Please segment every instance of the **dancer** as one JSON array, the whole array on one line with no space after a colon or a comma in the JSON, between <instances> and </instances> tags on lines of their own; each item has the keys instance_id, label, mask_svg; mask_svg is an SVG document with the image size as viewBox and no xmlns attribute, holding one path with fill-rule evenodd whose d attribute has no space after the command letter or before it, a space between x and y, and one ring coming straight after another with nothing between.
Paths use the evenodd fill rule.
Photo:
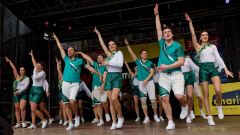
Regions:
<instances>
[{"instance_id":1,"label":"dancer","mask_svg":"<svg viewBox=\"0 0 240 135\"><path fill-rule=\"evenodd\" d=\"M187 114L188 108L186 104L186 98L184 95L184 77L181 71L181 67L184 63L184 52L182 47L180 44L173 40L173 34L171 28L167 27L162 30L159 15L158 9L158 5L157 3L154 9L154 10L156 25L157 35L159 43L160 49L160 53L158 63L158 68L160 72L159 84L160 88L160 95L162 99L162 105L164 109L166 115L168 119L168 124L166 128L167 129L175 129L175 123L173 122L172 113L172 109L169 101L169 97L171 89L173 90L175 96L180 103L182 107L182 110L180 114L180 119L182 119L186 118Z\"/></svg>"},{"instance_id":2,"label":"dancer","mask_svg":"<svg viewBox=\"0 0 240 135\"><path fill-rule=\"evenodd\" d=\"M152 107L154 114L154 118L155 122L160 122L160 120L158 117L157 113L157 109L156 96L154 83L152 78L154 74L153 62L147 59L147 52L146 50L142 50L140 53L140 59L136 57L135 53L134 53L129 44L126 38L125 37L124 41L127 46L129 53L130 53L133 60L136 64L137 66L137 78L139 81L139 94L143 111L145 116L143 123L145 123L145 124L150 122L150 120L148 116L147 97L147 95L148 95L152 105Z\"/></svg>"},{"instance_id":3,"label":"dancer","mask_svg":"<svg viewBox=\"0 0 240 135\"><path fill-rule=\"evenodd\" d=\"M10 59L7 58L9 57L5 57L6 62L9 63L13 71L13 73L15 80L13 83L13 98L15 113L16 120L17 122L14 128L18 128L21 127L20 122L21 119L22 121L22 126L24 129L27 125L25 121L26 115L26 108L27 98L27 94L26 92L30 83L30 81L28 77L26 76L26 72L24 67L20 67L19 72L19 74L15 66Z\"/></svg>"},{"instance_id":4,"label":"dancer","mask_svg":"<svg viewBox=\"0 0 240 135\"><path fill-rule=\"evenodd\" d=\"M53 37L55 40L60 51L62 57L65 63L65 65L63 75L62 91L65 96L70 100L65 100L64 103L66 103L66 107L69 125L66 129L67 130L71 130L75 127L78 127L80 123L80 118L78 114L77 104L75 99L78 91L79 91L79 87L81 70L82 67L80 66L84 66L84 67L92 72L101 76L100 74L91 67L83 62L83 59L79 58L76 57L76 52L75 48L71 47L68 48L68 55L66 55L66 54L62 46L62 45L56 35L53 32ZM75 118L75 122L73 126L72 115L72 109L75 115L76 114ZM70 101L70 105L69 102L69 101Z\"/></svg>"},{"instance_id":5,"label":"dancer","mask_svg":"<svg viewBox=\"0 0 240 135\"><path fill-rule=\"evenodd\" d=\"M207 31L204 31L200 33L200 42L198 43L195 33L194 27L193 26L192 21L188 14L185 14L186 20L188 21L192 38L193 45L197 53L197 61L198 59L200 65L199 74L199 80L201 84L204 95L204 103L207 114L208 124L211 125L215 125L215 123L212 116L210 111L209 100L209 93L208 82L210 78L212 82L216 93L217 105L218 115L219 119L223 119L224 115L222 109L222 105L221 101L222 99L221 88L221 83L219 75L217 70L215 67L216 64L224 68L226 76L229 77L227 76L233 77L233 73L228 70L224 62L220 56L216 46L212 44L209 43L209 36Z\"/></svg>"},{"instance_id":6,"label":"dancer","mask_svg":"<svg viewBox=\"0 0 240 135\"><path fill-rule=\"evenodd\" d=\"M44 81L46 78L46 74L43 69L44 69L44 64L43 62L39 62L37 63L34 57L33 52L31 49L30 55L32 60L32 63L34 67L32 78L33 82L29 97L30 102L31 110L32 121L31 126L27 127L30 129L35 129L36 127L36 116L40 118L41 119L42 127L42 128L46 128L47 124L47 120L44 117L43 113L40 111L38 109L40 102L41 102L44 95L43 85Z\"/></svg>"},{"instance_id":7,"label":"dancer","mask_svg":"<svg viewBox=\"0 0 240 135\"><path fill-rule=\"evenodd\" d=\"M108 43L109 51L107 48L102 38L101 34L97 29L95 26L94 32L97 34L100 44L108 58L107 59L106 61L103 61L102 65L106 65L107 69L107 71L106 82L99 88L104 90L103 85L107 85L105 86L105 90L107 90L107 94L110 102L110 107L113 123L112 121L112 125L110 129L122 128L124 121L124 119L122 115L121 105L118 99L118 97L120 90L122 87L122 75L123 59L124 61L122 52L117 50L117 44L116 46L115 42L111 41ZM117 123L116 114L117 113L118 121Z\"/></svg>"},{"instance_id":8,"label":"dancer","mask_svg":"<svg viewBox=\"0 0 240 135\"><path fill-rule=\"evenodd\" d=\"M139 122L140 120L139 105L139 88L138 83L139 85L139 80L137 78L137 67L135 66L134 68L135 72L132 72L132 71L129 66L127 62L125 60L125 66L127 67L128 71L131 76L131 86L133 95L134 103L135 112L137 117L135 120L135 122Z\"/></svg>"}]
</instances>

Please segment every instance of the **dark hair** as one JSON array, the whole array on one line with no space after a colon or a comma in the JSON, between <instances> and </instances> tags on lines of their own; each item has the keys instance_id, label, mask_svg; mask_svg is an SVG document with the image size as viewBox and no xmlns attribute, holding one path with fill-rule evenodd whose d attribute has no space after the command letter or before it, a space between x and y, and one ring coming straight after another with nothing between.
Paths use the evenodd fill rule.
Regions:
<instances>
[{"instance_id":1,"label":"dark hair","mask_svg":"<svg viewBox=\"0 0 240 135\"><path fill-rule=\"evenodd\" d=\"M202 34L202 33L206 32L206 34L207 32L209 37L209 32L205 30L204 30L200 32L200 38ZM202 42L199 37L199 43L202 44ZM208 41L209 43L209 39L208 37Z\"/></svg>"},{"instance_id":2,"label":"dark hair","mask_svg":"<svg viewBox=\"0 0 240 135\"><path fill-rule=\"evenodd\" d=\"M43 61L37 62L39 64L43 67L43 71L47 72L47 70L46 63Z\"/></svg>"},{"instance_id":3,"label":"dark hair","mask_svg":"<svg viewBox=\"0 0 240 135\"><path fill-rule=\"evenodd\" d=\"M76 48L71 46L67 48L73 48L73 49L76 53Z\"/></svg>"},{"instance_id":4,"label":"dark hair","mask_svg":"<svg viewBox=\"0 0 240 135\"><path fill-rule=\"evenodd\" d=\"M173 33L173 29L171 27L167 26L162 28L162 32L167 29L170 29Z\"/></svg>"},{"instance_id":5,"label":"dark hair","mask_svg":"<svg viewBox=\"0 0 240 135\"><path fill-rule=\"evenodd\" d=\"M146 49L142 49L140 52L140 56L144 50L145 51L147 52L147 50Z\"/></svg>"}]
</instances>

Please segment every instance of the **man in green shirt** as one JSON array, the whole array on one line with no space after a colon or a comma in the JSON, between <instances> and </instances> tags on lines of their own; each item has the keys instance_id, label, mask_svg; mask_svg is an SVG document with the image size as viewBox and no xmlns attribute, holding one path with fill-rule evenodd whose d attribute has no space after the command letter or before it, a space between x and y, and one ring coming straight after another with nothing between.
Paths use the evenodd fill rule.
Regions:
<instances>
[{"instance_id":1,"label":"man in green shirt","mask_svg":"<svg viewBox=\"0 0 240 135\"><path fill-rule=\"evenodd\" d=\"M169 97L171 89L173 90L175 96L178 100L180 103L182 107L182 111L180 115L181 120L182 119L186 118L187 114L188 108L186 104L186 99L184 91L184 77L181 71L181 67L184 63L184 52L182 47L180 44L173 40L173 35L172 30L168 27L162 30L159 16L158 7L157 3L154 9L154 10L156 25L157 35L159 43L160 49L160 53L158 63L158 68L160 72L159 87L160 85L160 93L159 93L162 99L162 105L164 109L166 115L169 121L167 126L166 129L175 129L175 125L173 121L172 115L172 111L171 106L169 101Z\"/></svg>"}]
</instances>

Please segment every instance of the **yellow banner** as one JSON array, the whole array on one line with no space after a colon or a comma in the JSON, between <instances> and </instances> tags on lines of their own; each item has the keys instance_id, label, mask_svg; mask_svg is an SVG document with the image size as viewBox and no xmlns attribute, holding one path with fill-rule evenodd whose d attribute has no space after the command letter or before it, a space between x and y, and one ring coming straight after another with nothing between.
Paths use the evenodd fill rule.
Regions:
<instances>
[{"instance_id":1,"label":"yellow banner","mask_svg":"<svg viewBox=\"0 0 240 135\"><path fill-rule=\"evenodd\" d=\"M235 82L237 83L226 83L221 85L222 97L222 101L223 111L225 115L240 115L240 82ZM210 110L212 114L213 115L217 115L218 113L216 106L217 104L215 92L213 85L209 85L209 96ZM196 97L194 97L194 106L195 114L199 116L200 113L199 112L198 102Z\"/></svg>"}]
</instances>

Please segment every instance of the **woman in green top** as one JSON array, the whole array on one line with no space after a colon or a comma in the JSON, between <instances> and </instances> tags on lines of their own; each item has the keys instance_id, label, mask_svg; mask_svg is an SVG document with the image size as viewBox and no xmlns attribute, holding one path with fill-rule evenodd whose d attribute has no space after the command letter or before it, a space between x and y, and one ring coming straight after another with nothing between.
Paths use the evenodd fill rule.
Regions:
<instances>
[{"instance_id":1,"label":"woman in green top","mask_svg":"<svg viewBox=\"0 0 240 135\"><path fill-rule=\"evenodd\" d=\"M29 85L30 81L28 77L26 77L26 72L24 67L20 67L20 70L18 74L16 67L15 66L10 59L7 58L9 57L5 57L6 62L9 63L13 71L14 76L15 80L13 86L13 98L15 109L15 115L17 123L14 127L15 128L19 128L20 126L20 119L22 119L22 127L25 128L26 126L25 117L26 119L26 108L27 98L26 91Z\"/></svg>"}]
</instances>

